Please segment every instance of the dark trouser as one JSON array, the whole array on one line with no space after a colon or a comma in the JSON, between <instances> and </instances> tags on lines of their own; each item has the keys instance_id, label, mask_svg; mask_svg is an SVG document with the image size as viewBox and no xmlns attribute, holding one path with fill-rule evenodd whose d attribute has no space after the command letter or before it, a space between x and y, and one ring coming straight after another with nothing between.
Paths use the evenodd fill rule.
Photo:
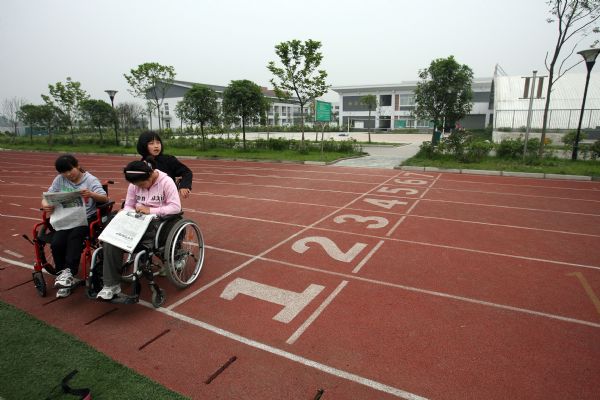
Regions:
<instances>
[{"instance_id":1,"label":"dark trouser","mask_svg":"<svg viewBox=\"0 0 600 400\"><path fill-rule=\"evenodd\" d=\"M103 255L103 278L104 286L114 286L121 283L121 279L122 270L124 263L123 255L125 251L115 246L108 243L102 243ZM139 247L142 245L149 249L153 249L154 247L153 243L158 225L158 221L152 221L143 236L135 250L137 252Z\"/></svg>"},{"instance_id":2,"label":"dark trouser","mask_svg":"<svg viewBox=\"0 0 600 400\"><path fill-rule=\"evenodd\" d=\"M51 249L57 273L58 272L68 267L74 275L77 274L79 268L82 252L84 248L84 241L89 231L89 227L87 225L65 230L55 231L52 236Z\"/></svg>"}]
</instances>

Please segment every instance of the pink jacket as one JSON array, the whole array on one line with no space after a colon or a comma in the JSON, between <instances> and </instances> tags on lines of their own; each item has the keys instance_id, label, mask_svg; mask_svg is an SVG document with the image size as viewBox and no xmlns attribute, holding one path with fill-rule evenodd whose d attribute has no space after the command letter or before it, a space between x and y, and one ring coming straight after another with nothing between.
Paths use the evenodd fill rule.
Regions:
<instances>
[{"instance_id":1,"label":"pink jacket","mask_svg":"<svg viewBox=\"0 0 600 400\"><path fill-rule=\"evenodd\" d=\"M173 180L166 174L159 170L155 170L160 174L154 184L148 189L144 189L129 183L124 208L126 210L135 210L136 203L150 208L150 213L160 216L175 214L181 212L181 205L178 190Z\"/></svg>"}]
</instances>

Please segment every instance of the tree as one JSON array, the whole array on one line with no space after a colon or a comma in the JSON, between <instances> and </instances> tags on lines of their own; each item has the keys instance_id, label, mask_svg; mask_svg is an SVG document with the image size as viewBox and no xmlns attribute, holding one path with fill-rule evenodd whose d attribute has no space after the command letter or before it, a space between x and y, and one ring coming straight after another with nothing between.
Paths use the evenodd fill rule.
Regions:
<instances>
[{"instance_id":1,"label":"tree","mask_svg":"<svg viewBox=\"0 0 600 400\"><path fill-rule=\"evenodd\" d=\"M20 120L18 111L26 104L26 100L22 98L13 97L9 99L4 99L2 103L2 112L5 118L13 125L14 129L14 135L17 136L18 124Z\"/></svg>"},{"instance_id":2,"label":"tree","mask_svg":"<svg viewBox=\"0 0 600 400\"><path fill-rule=\"evenodd\" d=\"M548 23L557 23L558 34L555 46L549 62L548 59L549 53L546 54L545 65L549 73L546 91L546 99L543 117L541 140L541 144L538 150L538 155L541 157L543 153L546 135L548 116L553 85L562 76L581 62L581 60L569 66L566 66L568 60L574 53L577 46L590 32L595 33L599 32L597 22L600 15L600 0L551 0L546 3L550 6L550 14L553 16L547 19ZM573 45L568 54L563 58L558 67L558 72L556 68L564 45L571 41L576 37L580 37ZM592 45L593 48L598 42L597 40Z\"/></svg>"},{"instance_id":3,"label":"tree","mask_svg":"<svg viewBox=\"0 0 600 400\"><path fill-rule=\"evenodd\" d=\"M270 80L274 87L277 96L281 99L288 99L293 93L298 100L300 105L302 140L304 146L304 106L326 93L330 86L326 84L325 80L327 73L323 70L317 70L321 63L323 57L319 50L321 46L321 42L308 39L303 43L299 40L292 40L287 42L283 42L275 46L275 51L280 60L282 67L278 67L272 60L267 67L275 77Z\"/></svg>"},{"instance_id":4,"label":"tree","mask_svg":"<svg viewBox=\"0 0 600 400\"><path fill-rule=\"evenodd\" d=\"M41 95L42 98L47 105L58 108L62 112L63 117L59 119L69 126L72 140L72 143L75 143L73 127L73 120L77 117L79 110L79 104L84 100L88 99L89 95L82 89L80 82L74 81L69 77L66 78L66 83L58 82L54 85L50 84L48 85L50 96L46 95Z\"/></svg>"},{"instance_id":5,"label":"tree","mask_svg":"<svg viewBox=\"0 0 600 400\"><path fill-rule=\"evenodd\" d=\"M194 84L190 90L186 92L183 99L176 107L175 111L179 118L191 124L200 124L202 143L202 148L205 149L205 139L204 126L208 123L215 124L219 124L219 113L218 96L216 92L210 88L202 85Z\"/></svg>"},{"instance_id":6,"label":"tree","mask_svg":"<svg viewBox=\"0 0 600 400\"><path fill-rule=\"evenodd\" d=\"M366 95L361 97L360 102L362 104L366 106L367 106L369 113L369 123L371 119L371 113L377 106L377 98L375 95L371 94L370 95ZM371 127L369 127L368 132L368 142L371 143ZM374 127L374 122L373 125Z\"/></svg>"},{"instance_id":7,"label":"tree","mask_svg":"<svg viewBox=\"0 0 600 400\"><path fill-rule=\"evenodd\" d=\"M259 120L264 107L264 96L260 87L256 84L248 80L233 80L223 93L223 101L222 105L224 114L231 117L235 116L240 118L242 123L243 139L243 148L246 149L246 144L245 127L247 123Z\"/></svg>"},{"instance_id":8,"label":"tree","mask_svg":"<svg viewBox=\"0 0 600 400\"><path fill-rule=\"evenodd\" d=\"M434 129L443 125L452 125L469 113L472 108L472 86L473 73L470 67L458 63L452 55L447 58L440 58L432 61L429 67L419 71L419 81L414 92L415 98L415 108L412 113L418 118L432 120L435 125ZM432 143L436 138L432 136Z\"/></svg>"},{"instance_id":9,"label":"tree","mask_svg":"<svg viewBox=\"0 0 600 400\"><path fill-rule=\"evenodd\" d=\"M136 126L139 126L145 112L144 108L140 105L136 103L126 102L120 102L115 108L117 117L119 122L119 126L123 128L125 132L125 145L128 146L128 135L131 129Z\"/></svg>"},{"instance_id":10,"label":"tree","mask_svg":"<svg viewBox=\"0 0 600 400\"><path fill-rule=\"evenodd\" d=\"M82 115L85 121L91 126L97 127L100 135L100 144L103 145L102 127L109 126L115 122L115 112L110 104L102 100L89 99L83 101L81 104Z\"/></svg>"},{"instance_id":11,"label":"tree","mask_svg":"<svg viewBox=\"0 0 600 400\"><path fill-rule=\"evenodd\" d=\"M22 106L18 112L18 116L21 121L30 126L30 141L33 142L33 129L39 127L45 127L48 131L48 143L52 146L52 128L60 125L60 121L64 116L61 110L54 106L46 104L42 105L37 105L27 104Z\"/></svg>"},{"instance_id":12,"label":"tree","mask_svg":"<svg viewBox=\"0 0 600 400\"><path fill-rule=\"evenodd\" d=\"M130 70L131 75L123 74L131 88L129 91L133 96L144 99L152 100L154 108L158 111L159 132L162 130L160 108L169 89L174 81L175 75L174 67L170 66L166 66L156 63L145 63L140 65L135 69Z\"/></svg>"}]
</instances>

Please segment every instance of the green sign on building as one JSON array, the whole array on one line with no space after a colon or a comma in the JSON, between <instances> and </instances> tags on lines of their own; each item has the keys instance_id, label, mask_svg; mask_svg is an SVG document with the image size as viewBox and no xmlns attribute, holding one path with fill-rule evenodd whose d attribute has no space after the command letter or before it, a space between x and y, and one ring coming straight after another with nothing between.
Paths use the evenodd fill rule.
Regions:
<instances>
[{"instance_id":1,"label":"green sign on building","mask_svg":"<svg viewBox=\"0 0 600 400\"><path fill-rule=\"evenodd\" d=\"M319 122L330 122L331 120L331 107L332 109L331 103L317 100L315 110L316 108L316 121Z\"/></svg>"}]
</instances>

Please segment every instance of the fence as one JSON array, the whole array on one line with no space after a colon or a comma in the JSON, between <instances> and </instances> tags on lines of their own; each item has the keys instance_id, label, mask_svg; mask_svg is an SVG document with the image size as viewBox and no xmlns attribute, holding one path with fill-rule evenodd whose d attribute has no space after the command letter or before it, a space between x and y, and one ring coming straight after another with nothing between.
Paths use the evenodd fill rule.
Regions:
<instances>
[{"instance_id":1,"label":"fence","mask_svg":"<svg viewBox=\"0 0 600 400\"><path fill-rule=\"evenodd\" d=\"M577 129L581 110L579 109L551 109L548 114L547 129L573 130ZM508 128L516 130L527 126L528 110L495 110L494 117L494 129ZM595 128L600 126L600 109L584 109L581 129ZM542 129L544 109L532 110L531 129Z\"/></svg>"}]
</instances>

